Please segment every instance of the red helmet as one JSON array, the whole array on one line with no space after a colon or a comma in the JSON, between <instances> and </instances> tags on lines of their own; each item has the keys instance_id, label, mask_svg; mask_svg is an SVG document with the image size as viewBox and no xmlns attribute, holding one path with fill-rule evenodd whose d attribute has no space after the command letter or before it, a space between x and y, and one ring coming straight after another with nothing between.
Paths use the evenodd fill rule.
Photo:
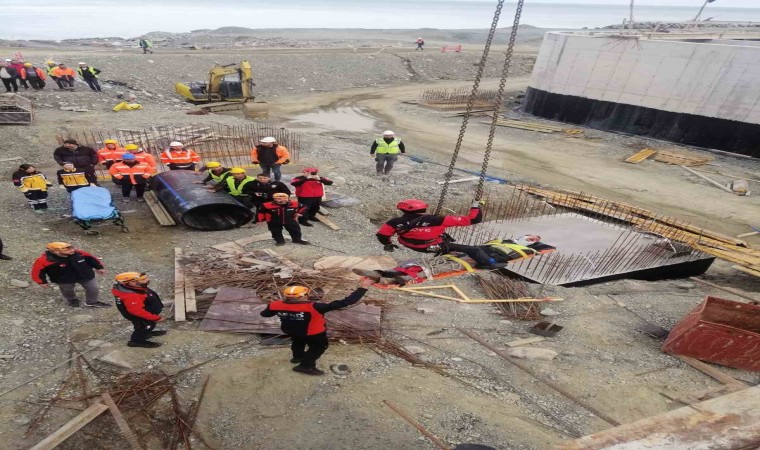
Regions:
<instances>
[{"instance_id":1,"label":"red helmet","mask_svg":"<svg viewBox=\"0 0 760 450\"><path fill-rule=\"evenodd\" d=\"M316 173L320 170L319 169L314 167L308 167L303 169L303 172Z\"/></svg>"},{"instance_id":2,"label":"red helmet","mask_svg":"<svg viewBox=\"0 0 760 450\"><path fill-rule=\"evenodd\" d=\"M400 210L406 212L418 212L425 211L429 205L422 200L414 199L401 200L396 206Z\"/></svg>"}]
</instances>

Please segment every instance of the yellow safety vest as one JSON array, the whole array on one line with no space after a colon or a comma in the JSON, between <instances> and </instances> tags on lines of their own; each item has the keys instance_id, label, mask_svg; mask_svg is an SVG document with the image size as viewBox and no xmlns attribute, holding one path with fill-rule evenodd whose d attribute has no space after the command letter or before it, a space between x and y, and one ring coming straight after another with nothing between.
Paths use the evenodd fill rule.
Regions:
<instances>
[{"instance_id":1,"label":"yellow safety vest","mask_svg":"<svg viewBox=\"0 0 760 450\"><path fill-rule=\"evenodd\" d=\"M377 145L376 152L378 154L397 154L400 152L399 145L401 141L394 138L393 142L387 143L382 137L376 140Z\"/></svg>"},{"instance_id":2,"label":"yellow safety vest","mask_svg":"<svg viewBox=\"0 0 760 450\"><path fill-rule=\"evenodd\" d=\"M68 187L75 186L86 186L90 184L86 177L84 172L66 172L61 174L61 180L63 181L63 185Z\"/></svg>"},{"instance_id":3,"label":"yellow safety vest","mask_svg":"<svg viewBox=\"0 0 760 450\"><path fill-rule=\"evenodd\" d=\"M47 69L47 75L49 76L53 76L53 71L59 66L55 65L53 66L48 66Z\"/></svg>"},{"instance_id":4,"label":"yellow safety vest","mask_svg":"<svg viewBox=\"0 0 760 450\"><path fill-rule=\"evenodd\" d=\"M240 182L240 183L236 188L235 184L236 180L231 176L227 178L227 184L229 189L229 193L233 196L248 196L248 194L243 194L242 190L245 185L250 182L255 181L255 178L248 176Z\"/></svg>"},{"instance_id":5,"label":"yellow safety vest","mask_svg":"<svg viewBox=\"0 0 760 450\"><path fill-rule=\"evenodd\" d=\"M523 258L527 257L529 255L534 255L538 253L537 251L529 247L524 246L517 244L511 243L504 243L500 240L491 240L484 244L502 253L506 256L509 256L511 253L516 252Z\"/></svg>"},{"instance_id":6,"label":"yellow safety vest","mask_svg":"<svg viewBox=\"0 0 760 450\"><path fill-rule=\"evenodd\" d=\"M219 175L215 175L210 168L209 170L208 168L208 174L214 182L218 183L222 181L229 172L230 171L225 171L223 172Z\"/></svg>"},{"instance_id":7,"label":"yellow safety vest","mask_svg":"<svg viewBox=\"0 0 760 450\"><path fill-rule=\"evenodd\" d=\"M27 175L21 177L21 188L25 188L29 190L36 190L47 191L47 180L45 176L40 173L35 174Z\"/></svg>"},{"instance_id":8,"label":"yellow safety vest","mask_svg":"<svg viewBox=\"0 0 760 450\"><path fill-rule=\"evenodd\" d=\"M95 69L91 67L87 67L87 71L91 73L95 78L98 78L98 76L96 73ZM82 68L78 68L77 70L79 75L82 76L83 76L83 72Z\"/></svg>"}]
</instances>

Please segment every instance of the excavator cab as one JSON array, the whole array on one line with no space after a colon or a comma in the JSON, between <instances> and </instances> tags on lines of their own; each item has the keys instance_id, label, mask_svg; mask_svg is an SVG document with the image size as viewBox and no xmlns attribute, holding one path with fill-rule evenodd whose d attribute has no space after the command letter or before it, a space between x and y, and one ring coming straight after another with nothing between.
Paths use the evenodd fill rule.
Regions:
<instances>
[{"instance_id":1,"label":"excavator cab","mask_svg":"<svg viewBox=\"0 0 760 450\"><path fill-rule=\"evenodd\" d=\"M235 64L222 65L218 64L209 71L209 82L176 83L175 88L176 92L191 102L200 105L201 109L210 111L230 109L238 109L237 105L229 109L229 102L242 103L244 112L247 116L256 117L267 116L268 108L264 102L253 102L255 98L252 93L254 84L252 78L251 67L249 61L242 61L239 65Z\"/></svg>"}]
</instances>

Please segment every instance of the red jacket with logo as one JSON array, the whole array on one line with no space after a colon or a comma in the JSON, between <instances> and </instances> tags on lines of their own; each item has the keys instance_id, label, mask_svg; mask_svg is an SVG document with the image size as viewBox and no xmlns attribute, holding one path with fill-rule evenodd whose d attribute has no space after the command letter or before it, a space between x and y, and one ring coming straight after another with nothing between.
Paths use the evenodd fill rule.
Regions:
<instances>
[{"instance_id":1,"label":"red jacket with logo","mask_svg":"<svg viewBox=\"0 0 760 450\"><path fill-rule=\"evenodd\" d=\"M383 245L392 244L390 237L397 233L399 244L411 249L424 249L443 242L443 235L447 227L456 227L473 225L482 222L482 212L480 208L471 208L467 216L442 216L414 213L407 213L388 221L377 231L376 236Z\"/></svg>"},{"instance_id":2,"label":"red jacket with logo","mask_svg":"<svg viewBox=\"0 0 760 450\"><path fill-rule=\"evenodd\" d=\"M72 283L91 280L95 277L94 269L103 269L104 267L98 258L82 250L76 250L73 254L67 257L60 257L48 251L42 254L33 264L31 272L31 277L33 281L39 284L48 284L48 277L51 283Z\"/></svg>"},{"instance_id":3,"label":"red jacket with logo","mask_svg":"<svg viewBox=\"0 0 760 450\"><path fill-rule=\"evenodd\" d=\"M280 317L282 330L286 335L302 337L320 334L326 332L324 313L350 306L358 302L368 290L360 287L344 299L326 303L308 302L295 302L273 301L259 314L264 317L272 317L276 315Z\"/></svg>"},{"instance_id":4,"label":"red jacket with logo","mask_svg":"<svg viewBox=\"0 0 760 450\"><path fill-rule=\"evenodd\" d=\"M281 205L278 204L273 201L264 203L258 210L258 220L281 225L288 223L296 222L296 215L302 215L306 210L305 206L294 200L290 200L287 204Z\"/></svg>"},{"instance_id":5,"label":"red jacket with logo","mask_svg":"<svg viewBox=\"0 0 760 450\"><path fill-rule=\"evenodd\" d=\"M323 185L332 185L334 182L324 177L320 177L317 179L310 179L305 176L298 176L293 178L290 184L296 187L296 196L300 198L303 197L316 197L321 198L324 194L324 190Z\"/></svg>"},{"instance_id":6,"label":"red jacket with logo","mask_svg":"<svg viewBox=\"0 0 760 450\"><path fill-rule=\"evenodd\" d=\"M133 288L117 283L112 289L117 308L125 317L134 316L154 322L160 319L159 314L164 306L156 292L148 288Z\"/></svg>"}]
</instances>

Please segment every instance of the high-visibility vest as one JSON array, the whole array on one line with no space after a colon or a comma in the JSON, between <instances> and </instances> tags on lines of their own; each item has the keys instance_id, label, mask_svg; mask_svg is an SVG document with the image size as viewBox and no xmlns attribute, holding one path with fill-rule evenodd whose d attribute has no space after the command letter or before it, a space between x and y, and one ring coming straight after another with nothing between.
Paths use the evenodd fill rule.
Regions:
<instances>
[{"instance_id":1,"label":"high-visibility vest","mask_svg":"<svg viewBox=\"0 0 760 450\"><path fill-rule=\"evenodd\" d=\"M522 258L524 258L530 255L534 255L538 253L537 251L529 247L528 247L513 243L504 243L500 240L494 240L484 243L491 248L500 252L507 256L514 252L518 253Z\"/></svg>"},{"instance_id":2,"label":"high-visibility vest","mask_svg":"<svg viewBox=\"0 0 760 450\"><path fill-rule=\"evenodd\" d=\"M73 172L63 172L60 174L63 185L68 187L77 186L88 186L90 183L83 171L75 171Z\"/></svg>"},{"instance_id":3,"label":"high-visibility vest","mask_svg":"<svg viewBox=\"0 0 760 450\"><path fill-rule=\"evenodd\" d=\"M216 175L212 170L213 169L208 169L207 173L211 178L214 182L218 183L220 182L226 177L229 172L229 170L223 171L222 171L220 175Z\"/></svg>"},{"instance_id":4,"label":"high-visibility vest","mask_svg":"<svg viewBox=\"0 0 760 450\"><path fill-rule=\"evenodd\" d=\"M235 186L235 182L237 181L234 177L230 176L227 179L227 184L229 191L230 195L235 196L239 196L241 197L248 196L248 194L243 194L243 189L246 184L250 182L255 181L255 178L248 176L241 181L239 185Z\"/></svg>"},{"instance_id":5,"label":"high-visibility vest","mask_svg":"<svg viewBox=\"0 0 760 450\"><path fill-rule=\"evenodd\" d=\"M143 180L140 182L134 177L141 176L145 179L150 177L154 171L147 163L139 163L131 167L121 162L122 163L117 163L111 166L109 173L119 181L125 177L129 177L131 184L135 185L138 184L142 184Z\"/></svg>"},{"instance_id":6,"label":"high-visibility vest","mask_svg":"<svg viewBox=\"0 0 760 450\"><path fill-rule=\"evenodd\" d=\"M87 71L91 73L93 76L97 78L97 74L94 68L92 67L86 67ZM82 76L83 76L83 72L82 68L78 68L77 70L79 75Z\"/></svg>"},{"instance_id":7,"label":"high-visibility vest","mask_svg":"<svg viewBox=\"0 0 760 450\"><path fill-rule=\"evenodd\" d=\"M399 145L401 141L394 138L395 139L388 144L382 137L376 140L377 145L376 152L378 154L398 154L400 151Z\"/></svg>"},{"instance_id":8,"label":"high-visibility vest","mask_svg":"<svg viewBox=\"0 0 760 450\"><path fill-rule=\"evenodd\" d=\"M112 150L106 147L100 148L97 152L100 162L115 161L119 161L126 152L123 148L118 147Z\"/></svg>"},{"instance_id":9,"label":"high-visibility vest","mask_svg":"<svg viewBox=\"0 0 760 450\"><path fill-rule=\"evenodd\" d=\"M54 66L48 66L47 69L47 75L51 76L55 76L53 73L53 72L58 66L56 65L52 65Z\"/></svg>"},{"instance_id":10,"label":"high-visibility vest","mask_svg":"<svg viewBox=\"0 0 760 450\"><path fill-rule=\"evenodd\" d=\"M200 161L200 157L194 151L190 150L186 150L178 152L170 150L165 150L161 155L161 161L166 164L188 165L192 163Z\"/></svg>"},{"instance_id":11,"label":"high-visibility vest","mask_svg":"<svg viewBox=\"0 0 760 450\"><path fill-rule=\"evenodd\" d=\"M135 157L136 160L141 163L145 163L149 165L151 168L155 169L156 167L156 162L154 157L150 154L143 151L136 153L132 153Z\"/></svg>"}]
</instances>

